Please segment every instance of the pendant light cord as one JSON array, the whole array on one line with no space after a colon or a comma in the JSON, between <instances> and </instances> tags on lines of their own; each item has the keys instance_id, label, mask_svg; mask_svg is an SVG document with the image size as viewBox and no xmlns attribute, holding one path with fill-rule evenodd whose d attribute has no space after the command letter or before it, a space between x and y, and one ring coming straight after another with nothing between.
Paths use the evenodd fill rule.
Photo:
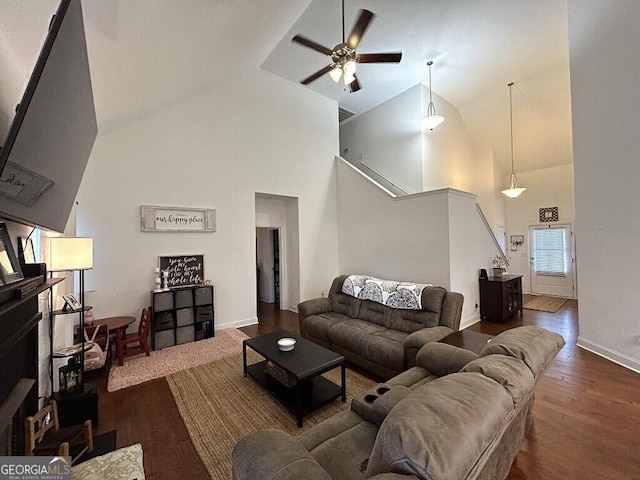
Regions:
<instances>
[{"instance_id":1,"label":"pendant light cord","mask_svg":"<svg viewBox=\"0 0 640 480\"><path fill-rule=\"evenodd\" d=\"M342 42L345 43L346 43L345 34L345 9L344 0L342 0Z\"/></svg>"},{"instance_id":2,"label":"pendant light cord","mask_svg":"<svg viewBox=\"0 0 640 480\"><path fill-rule=\"evenodd\" d=\"M514 157L513 134L513 123L512 100L512 90L513 82L512 82L508 84L509 88L510 108L510 126L511 148L511 164L512 168L511 173L513 176L514 172Z\"/></svg>"},{"instance_id":3,"label":"pendant light cord","mask_svg":"<svg viewBox=\"0 0 640 480\"><path fill-rule=\"evenodd\" d=\"M428 61L427 64L429 68L429 85L430 99L430 103L432 103L432 93L431 74L431 66L433 63L433 61Z\"/></svg>"}]
</instances>

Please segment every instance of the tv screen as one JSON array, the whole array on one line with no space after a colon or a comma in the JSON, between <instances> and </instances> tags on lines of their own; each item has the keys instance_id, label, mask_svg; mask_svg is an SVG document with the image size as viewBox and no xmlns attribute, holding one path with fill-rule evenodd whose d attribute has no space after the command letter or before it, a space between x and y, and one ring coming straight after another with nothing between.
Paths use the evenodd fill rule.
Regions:
<instances>
[{"instance_id":1,"label":"tv screen","mask_svg":"<svg viewBox=\"0 0 640 480\"><path fill-rule=\"evenodd\" d=\"M64 231L98 131L80 0L62 0L52 21L43 47L38 58L0 153L0 217L26 224L60 232Z\"/></svg>"}]
</instances>

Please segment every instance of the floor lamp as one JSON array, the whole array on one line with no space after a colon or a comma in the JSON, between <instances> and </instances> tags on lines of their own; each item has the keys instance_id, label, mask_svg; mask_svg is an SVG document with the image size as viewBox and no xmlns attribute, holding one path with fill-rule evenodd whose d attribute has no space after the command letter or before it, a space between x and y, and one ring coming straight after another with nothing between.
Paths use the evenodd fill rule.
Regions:
<instances>
[{"instance_id":1,"label":"floor lamp","mask_svg":"<svg viewBox=\"0 0 640 480\"><path fill-rule=\"evenodd\" d=\"M84 296L84 271L93 268L93 239L85 237L54 237L50 238L49 249L49 262L48 266L50 272L79 271L79 300L81 307L79 310L79 332L81 345L81 349L79 357L82 370L80 385L84 385L84 313L85 309Z\"/></svg>"}]
</instances>

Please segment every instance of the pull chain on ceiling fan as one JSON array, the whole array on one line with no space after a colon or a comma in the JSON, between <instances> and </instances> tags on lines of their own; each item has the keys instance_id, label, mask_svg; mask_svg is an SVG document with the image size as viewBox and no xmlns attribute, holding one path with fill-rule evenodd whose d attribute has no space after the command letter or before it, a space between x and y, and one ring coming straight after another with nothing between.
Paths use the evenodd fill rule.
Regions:
<instances>
[{"instance_id":1,"label":"pull chain on ceiling fan","mask_svg":"<svg viewBox=\"0 0 640 480\"><path fill-rule=\"evenodd\" d=\"M338 82L343 79L345 88L349 88L351 93L358 91L361 87L356 74L357 63L397 63L401 61L403 52L358 54L356 50L365 32L375 15L370 11L364 9L360 11L358 18L348 38L345 41L345 25L344 0L342 0L342 42L331 49L323 46L301 35L297 35L292 38L292 42L297 43L331 57L332 63L302 80L302 84L306 85L316 80L328 72L334 82Z\"/></svg>"}]
</instances>

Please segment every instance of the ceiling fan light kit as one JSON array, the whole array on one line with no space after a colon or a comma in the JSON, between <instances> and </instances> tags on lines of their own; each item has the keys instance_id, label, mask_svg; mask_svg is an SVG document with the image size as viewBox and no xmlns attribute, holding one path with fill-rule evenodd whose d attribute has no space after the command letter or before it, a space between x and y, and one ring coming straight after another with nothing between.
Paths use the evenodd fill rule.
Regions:
<instances>
[{"instance_id":1,"label":"ceiling fan light kit","mask_svg":"<svg viewBox=\"0 0 640 480\"><path fill-rule=\"evenodd\" d=\"M518 187L517 178L514 172L514 159L513 136L513 124L512 101L512 87L514 83L510 82L507 86L509 87L510 120L510 129L511 151L511 171L509 183L509 187L506 189L500 192L510 198L516 198L527 189L523 187Z\"/></svg>"},{"instance_id":2,"label":"ceiling fan light kit","mask_svg":"<svg viewBox=\"0 0 640 480\"><path fill-rule=\"evenodd\" d=\"M444 116L436 114L435 106L432 100L431 73L431 66L433 65L433 61L428 61L427 65L429 68L429 102L427 110L427 114L420 120L420 124L422 128L426 128L430 130L433 130L442 123L444 122Z\"/></svg>"},{"instance_id":3,"label":"ceiling fan light kit","mask_svg":"<svg viewBox=\"0 0 640 480\"><path fill-rule=\"evenodd\" d=\"M343 35L342 42L331 49L323 46L301 35L297 35L292 38L292 42L305 46L330 57L333 62L300 82L306 85L316 80L327 73L334 82L338 83L342 77L345 86L352 93L359 91L360 87L356 73L357 63L397 63L401 61L402 52L389 53L357 54L356 49L375 14L367 10L361 10L349 37L345 41L344 18L344 0L342 0L342 31Z\"/></svg>"}]
</instances>

